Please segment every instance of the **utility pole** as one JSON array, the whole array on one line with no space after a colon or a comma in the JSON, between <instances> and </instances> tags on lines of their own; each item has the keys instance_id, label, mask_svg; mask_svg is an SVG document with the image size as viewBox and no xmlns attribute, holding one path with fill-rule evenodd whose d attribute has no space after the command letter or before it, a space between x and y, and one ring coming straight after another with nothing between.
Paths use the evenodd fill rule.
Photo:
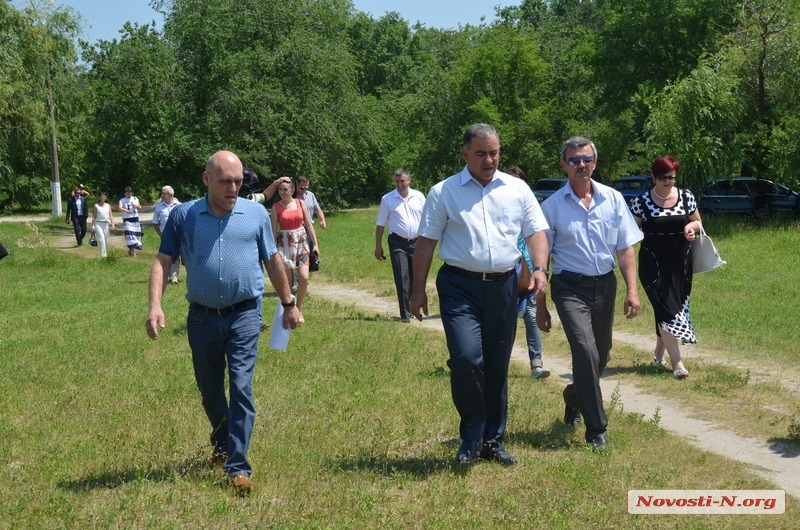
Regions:
<instances>
[{"instance_id":1,"label":"utility pole","mask_svg":"<svg viewBox=\"0 0 800 530\"><path fill-rule=\"evenodd\" d=\"M50 130L50 147L51 169L51 183L52 215L53 219L62 217L60 179L58 159L58 152L55 117L52 87L49 72L45 80L45 84L47 95L47 104L48 118Z\"/></svg>"}]
</instances>

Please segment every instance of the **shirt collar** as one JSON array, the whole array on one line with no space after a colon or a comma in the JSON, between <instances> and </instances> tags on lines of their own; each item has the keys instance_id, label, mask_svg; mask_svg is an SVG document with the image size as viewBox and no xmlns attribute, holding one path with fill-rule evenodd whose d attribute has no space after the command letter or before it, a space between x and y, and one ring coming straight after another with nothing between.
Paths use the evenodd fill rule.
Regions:
<instances>
[{"instance_id":1,"label":"shirt collar","mask_svg":"<svg viewBox=\"0 0 800 530\"><path fill-rule=\"evenodd\" d=\"M598 183L591 178L593 199L597 202L607 199L611 192L611 188ZM563 188L564 196L572 199L576 201L580 201L580 199L574 192L572 186L568 183Z\"/></svg>"},{"instance_id":2,"label":"shirt collar","mask_svg":"<svg viewBox=\"0 0 800 530\"><path fill-rule=\"evenodd\" d=\"M468 182L473 181L477 184L483 186L480 182L475 179L469 171L466 164L459 175L460 179L460 183L462 186L467 184ZM487 186L494 184L498 179L499 171L495 171L492 179Z\"/></svg>"},{"instance_id":3,"label":"shirt collar","mask_svg":"<svg viewBox=\"0 0 800 530\"><path fill-rule=\"evenodd\" d=\"M408 192L406 197L403 197L400 193L396 188L393 189L391 193L393 197L399 198L403 200L406 200L411 197L412 193L414 190L413 189L409 187Z\"/></svg>"},{"instance_id":4,"label":"shirt collar","mask_svg":"<svg viewBox=\"0 0 800 530\"><path fill-rule=\"evenodd\" d=\"M215 217L217 217L213 210L212 211L208 202L208 194L206 193L203 198L203 199L199 201L201 205L200 208L200 214L206 213ZM234 207L230 212L220 219L223 219L229 215L235 213L242 213L241 206L244 200L245 202L248 200L238 197Z\"/></svg>"}]
</instances>

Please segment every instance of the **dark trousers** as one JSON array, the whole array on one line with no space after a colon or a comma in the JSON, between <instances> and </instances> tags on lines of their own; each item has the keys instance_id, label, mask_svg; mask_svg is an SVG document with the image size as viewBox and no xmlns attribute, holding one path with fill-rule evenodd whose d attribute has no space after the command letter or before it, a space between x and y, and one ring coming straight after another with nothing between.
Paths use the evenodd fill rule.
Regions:
<instances>
[{"instance_id":1,"label":"dark trousers","mask_svg":"<svg viewBox=\"0 0 800 530\"><path fill-rule=\"evenodd\" d=\"M81 245L87 231L87 216L77 216L72 218L72 222L77 244Z\"/></svg>"},{"instance_id":2,"label":"dark trousers","mask_svg":"<svg viewBox=\"0 0 800 530\"><path fill-rule=\"evenodd\" d=\"M399 307L400 319L407 319L412 317L409 309L409 305L411 286L413 279L412 265L413 255L417 239L409 240L391 233L388 237L388 243Z\"/></svg>"},{"instance_id":3,"label":"dark trousers","mask_svg":"<svg viewBox=\"0 0 800 530\"><path fill-rule=\"evenodd\" d=\"M466 278L444 267L439 270L436 282L440 303L440 313L450 356L447 363L451 373L451 391L454 404L460 416L460 439L490 442L500 442L505 432L508 406L507 387L508 367L516 332L517 316L517 277L514 273L507 280L494 281Z\"/></svg>"},{"instance_id":4,"label":"dark trousers","mask_svg":"<svg viewBox=\"0 0 800 530\"><path fill-rule=\"evenodd\" d=\"M564 400L567 405L579 407L587 429L585 435L587 442L606 431L608 422L604 408L599 380L610 359L617 281L614 272L596 279L584 276L579 279L559 274L554 275L551 282L552 288L552 297L571 349L573 370L573 382L564 389Z\"/></svg>"}]
</instances>

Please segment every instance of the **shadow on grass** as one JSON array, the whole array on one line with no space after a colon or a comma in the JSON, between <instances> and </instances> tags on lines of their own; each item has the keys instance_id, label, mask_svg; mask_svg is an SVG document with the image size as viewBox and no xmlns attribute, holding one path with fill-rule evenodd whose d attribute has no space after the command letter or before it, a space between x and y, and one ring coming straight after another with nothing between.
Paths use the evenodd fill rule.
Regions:
<instances>
[{"instance_id":1,"label":"shadow on grass","mask_svg":"<svg viewBox=\"0 0 800 530\"><path fill-rule=\"evenodd\" d=\"M61 250L68 249L72 249L76 248L74 229L71 223L67 224L43 223L35 223L39 231L39 235L48 238L52 243L56 243L60 241L60 239L68 236L71 238L68 243L58 244L52 244L52 248ZM89 233L89 229L87 226L87 242L88 244Z\"/></svg>"},{"instance_id":2,"label":"shadow on grass","mask_svg":"<svg viewBox=\"0 0 800 530\"><path fill-rule=\"evenodd\" d=\"M450 378L450 370L446 366L440 365L435 365L428 371L422 371L418 373L422 377L443 377Z\"/></svg>"},{"instance_id":3,"label":"shadow on grass","mask_svg":"<svg viewBox=\"0 0 800 530\"><path fill-rule=\"evenodd\" d=\"M498 464L478 459L477 464L466 465L457 462L455 456L462 440L454 438L440 442L447 450L447 456L430 456L407 454L402 455L394 454L379 455L367 454L353 458L332 459L327 462L328 467L347 472L356 472L365 471L388 477L397 476L407 476L416 479L424 479L437 473L451 473L455 475L465 475L476 465L496 465ZM506 447L513 453L513 445L528 445L540 450L551 451L563 451L578 446L586 446L582 438L582 429L573 429L555 420L549 427L536 431L522 431L508 434ZM420 446L419 450L411 447L405 453L412 453L418 450L425 453L426 449Z\"/></svg>"},{"instance_id":4,"label":"shadow on grass","mask_svg":"<svg viewBox=\"0 0 800 530\"><path fill-rule=\"evenodd\" d=\"M365 471L375 473L386 477L399 476L408 476L418 479L424 479L432 475L443 473L464 474L468 473L472 466L460 464L455 460L455 451L451 457L395 457L387 455L383 456L373 456L367 455L353 459L347 459L329 462L329 466L345 472L354 472Z\"/></svg>"},{"instance_id":5,"label":"shadow on grass","mask_svg":"<svg viewBox=\"0 0 800 530\"><path fill-rule=\"evenodd\" d=\"M573 428L560 421L556 420L551 423L549 427L538 430L530 431L516 431L507 434L506 441L510 444L522 444L529 445L539 450L548 451L563 451L571 448L577 445L582 446L586 445L583 439L584 426Z\"/></svg>"},{"instance_id":6,"label":"shadow on grass","mask_svg":"<svg viewBox=\"0 0 800 530\"><path fill-rule=\"evenodd\" d=\"M172 334L178 336L186 335L187 333L187 325L185 320L186 319L182 320L180 324L172 328Z\"/></svg>"},{"instance_id":7,"label":"shadow on grass","mask_svg":"<svg viewBox=\"0 0 800 530\"><path fill-rule=\"evenodd\" d=\"M651 365L645 364L635 364L631 366L620 366L608 367L604 372L602 378L611 377L618 374L634 374L642 376L660 376L666 374L672 375L671 371Z\"/></svg>"},{"instance_id":8,"label":"shadow on grass","mask_svg":"<svg viewBox=\"0 0 800 530\"><path fill-rule=\"evenodd\" d=\"M197 481L206 480L212 471L208 458L204 458L198 454L185 460L157 468L145 469L138 467L134 467L118 470L112 470L93 473L77 478L59 480L56 487L75 493L87 492L99 489L114 489L132 483L144 481L155 482L163 482L172 481L179 478Z\"/></svg>"},{"instance_id":9,"label":"shadow on grass","mask_svg":"<svg viewBox=\"0 0 800 530\"><path fill-rule=\"evenodd\" d=\"M773 453L781 455L784 458L795 458L800 457L800 443L790 438L768 438L769 448Z\"/></svg>"}]
</instances>

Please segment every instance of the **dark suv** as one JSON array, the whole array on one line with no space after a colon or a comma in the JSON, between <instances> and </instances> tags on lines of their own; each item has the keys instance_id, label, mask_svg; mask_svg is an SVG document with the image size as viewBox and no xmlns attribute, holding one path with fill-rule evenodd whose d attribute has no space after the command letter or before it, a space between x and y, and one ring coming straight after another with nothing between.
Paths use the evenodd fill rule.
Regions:
<instances>
[{"instance_id":1,"label":"dark suv","mask_svg":"<svg viewBox=\"0 0 800 530\"><path fill-rule=\"evenodd\" d=\"M764 217L773 212L780 211L790 212L795 215L800 215L800 193L766 179L751 177L735 177L728 179L717 179L708 184L699 203L701 213L709 214L718 213L752 214L758 217Z\"/></svg>"},{"instance_id":2,"label":"dark suv","mask_svg":"<svg viewBox=\"0 0 800 530\"><path fill-rule=\"evenodd\" d=\"M614 180L610 185L622 194L629 206L636 197L651 189L653 186L653 181L651 176L647 175L623 177Z\"/></svg>"},{"instance_id":3,"label":"dark suv","mask_svg":"<svg viewBox=\"0 0 800 530\"><path fill-rule=\"evenodd\" d=\"M541 203L549 197L556 191L562 187L568 182L568 178L543 178L536 181L532 186L532 190L537 200Z\"/></svg>"}]
</instances>

